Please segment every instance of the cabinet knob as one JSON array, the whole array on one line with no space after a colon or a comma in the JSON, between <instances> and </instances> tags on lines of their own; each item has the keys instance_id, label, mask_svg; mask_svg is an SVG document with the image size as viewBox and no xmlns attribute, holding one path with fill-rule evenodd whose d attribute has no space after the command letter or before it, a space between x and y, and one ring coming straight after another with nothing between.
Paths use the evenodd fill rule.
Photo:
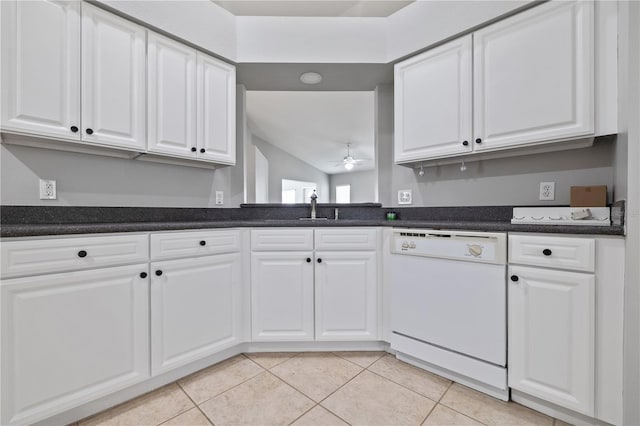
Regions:
<instances>
[{"instance_id":1,"label":"cabinet knob","mask_svg":"<svg viewBox=\"0 0 640 426\"><path fill-rule=\"evenodd\" d=\"M307 257L306 260L307 263L310 263L311 262L311 258Z\"/></svg>"},{"instance_id":2,"label":"cabinet knob","mask_svg":"<svg viewBox=\"0 0 640 426\"><path fill-rule=\"evenodd\" d=\"M204 240L202 240L198 243L202 246L205 246L206 245L206 241Z\"/></svg>"},{"instance_id":3,"label":"cabinet knob","mask_svg":"<svg viewBox=\"0 0 640 426\"><path fill-rule=\"evenodd\" d=\"M92 135L94 132L91 128L87 128L86 131L86 132L88 135Z\"/></svg>"},{"instance_id":4,"label":"cabinet knob","mask_svg":"<svg viewBox=\"0 0 640 426\"><path fill-rule=\"evenodd\" d=\"M147 278L148 274L145 272L141 272L140 274L140 278Z\"/></svg>"},{"instance_id":5,"label":"cabinet knob","mask_svg":"<svg viewBox=\"0 0 640 426\"><path fill-rule=\"evenodd\" d=\"M317 261L317 263L322 263L322 259L320 258L318 258Z\"/></svg>"},{"instance_id":6,"label":"cabinet knob","mask_svg":"<svg viewBox=\"0 0 640 426\"><path fill-rule=\"evenodd\" d=\"M76 126L71 126L70 128L71 132L76 133L78 132L79 128Z\"/></svg>"},{"instance_id":7,"label":"cabinet knob","mask_svg":"<svg viewBox=\"0 0 640 426\"><path fill-rule=\"evenodd\" d=\"M85 250L81 250L77 253L78 257L83 258L87 256L87 252Z\"/></svg>"},{"instance_id":8,"label":"cabinet knob","mask_svg":"<svg viewBox=\"0 0 640 426\"><path fill-rule=\"evenodd\" d=\"M482 143L482 139L481 138L477 138L476 140L475 138L475 142L476 144L480 144Z\"/></svg>"},{"instance_id":9,"label":"cabinet knob","mask_svg":"<svg viewBox=\"0 0 640 426\"><path fill-rule=\"evenodd\" d=\"M465 140L465 141L462 142L463 147L464 146L468 146L469 144L469 142Z\"/></svg>"},{"instance_id":10,"label":"cabinet knob","mask_svg":"<svg viewBox=\"0 0 640 426\"><path fill-rule=\"evenodd\" d=\"M196 152L197 150L197 148L196 147L192 147L191 150L191 152Z\"/></svg>"},{"instance_id":11,"label":"cabinet knob","mask_svg":"<svg viewBox=\"0 0 640 426\"><path fill-rule=\"evenodd\" d=\"M163 272L162 270L156 270L155 273L156 276L162 276Z\"/></svg>"},{"instance_id":12,"label":"cabinet knob","mask_svg":"<svg viewBox=\"0 0 640 426\"><path fill-rule=\"evenodd\" d=\"M207 151L203 148L201 148L200 151L200 153L204 153Z\"/></svg>"},{"instance_id":13,"label":"cabinet knob","mask_svg":"<svg viewBox=\"0 0 640 426\"><path fill-rule=\"evenodd\" d=\"M517 275L513 275L510 277L511 281L516 282L520 281L519 280L519 277Z\"/></svg>"},{"instance_id":14,"label":"cabinet knob","mask_svg":"<svg viewBox=\"0 0 640 426\"><path fill-rule=\"evenodd\" d=\"M550 256L552 253L553 252L549 249L544 249L542 253L546 256Z\"/></svg>"}]
</instances>

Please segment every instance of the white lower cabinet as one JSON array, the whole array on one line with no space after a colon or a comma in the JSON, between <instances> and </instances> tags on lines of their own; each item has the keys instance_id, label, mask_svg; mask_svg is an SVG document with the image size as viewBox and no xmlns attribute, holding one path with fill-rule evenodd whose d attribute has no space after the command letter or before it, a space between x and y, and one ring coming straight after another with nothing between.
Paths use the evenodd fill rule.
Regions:
<instances>
[{"instance_id":1,"label":"white lower cabinet","mask_svg":"<svg viewBox=\"0 0 640 426\"><path fill-rule=\"evenodd\" d=\"M377 336L377 305L376 252L372 251L357 252L316 252L315 279L315 340L375 340Z\"/></svg>"},{"instance_id":2,"label":"white lower cabinet","mask_svg":"<svg viewBox=\"0 0 640 426\"><path fill-rule=\"evenodd\" d=\"M152 374L156 375L187 364L242 342L242 274L240 252L217 255L151 263L151 354Z\"/></svg>"},{"instance_id":3,"label":"white lower cabinet","mask_svg":"<svg viewBox=\"0 0 640 426\"><path fill-rule=\"evenodd\" d=\"M378 230L374 228L324 228L315 230L303 229L269 229L252 231L251 291L252 317L252 341L349 341L366 340L371 341L379 339L377 242Z\"/></svg>"},{"instance_id":4,"label":"white lower cabinet","mask_svg":"<svg viewBox=\"0 0 640 426\"><path fill-rule=\"evenodd\" d=\"M314 340L314 304L313 251L301 252L253 252L251 256L251 275L252 337L254 341L266 340L271 341L303 341Z\"/></svg>"},{"instance_id":5,"label":"white lower cabinet","mask_svg":"<svg viewBox=\"0 0 640 426\"><path fill-rule=\"evenodd\" d=\"M509 297L509 387L553 403L590 416L594 416L595 388L595 275L528 267L510 266Z\"/></svg>"},{"instance_id":6,"label":"white lower cabinet","mask_svg":"<svg viewBox=\"0 0 640 426\"><path fill-rule=\"evenodd\" d=\"M1 425L29 424L139 382L149 377L149 304L148 263L134 265L4 280L0 282L2 299L2 412Z\"/></svg>"}]
</instances>

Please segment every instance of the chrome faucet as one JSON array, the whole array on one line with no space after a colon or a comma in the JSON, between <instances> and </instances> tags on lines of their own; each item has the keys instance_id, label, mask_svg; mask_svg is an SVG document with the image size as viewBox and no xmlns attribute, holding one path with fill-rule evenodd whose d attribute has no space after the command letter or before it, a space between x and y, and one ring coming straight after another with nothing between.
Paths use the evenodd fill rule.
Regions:
<instances>
[{"instance_id":1,"label":"chrome faucet","mask_svg":"<svg viewBox=\"0 0 640 426\"><path fill-rule=\"evenodd\" d=\"M310 218L312 219L316 219L316 214L317 196L316 191L315 189L310 197L311 209L311 213Z\"/></svg>"}]
</instances>

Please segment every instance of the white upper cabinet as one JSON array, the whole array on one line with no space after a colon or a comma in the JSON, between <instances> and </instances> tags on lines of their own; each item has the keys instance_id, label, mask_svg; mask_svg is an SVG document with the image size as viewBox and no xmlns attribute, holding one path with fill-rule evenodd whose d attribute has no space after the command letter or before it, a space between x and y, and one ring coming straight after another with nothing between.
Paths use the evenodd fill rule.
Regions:
<instances>
[{"instance_id":1,"label":"white upper cabinet","mask_svg":"<svg viewBox=\"0 0 640 426\"><path fill-rule=\"evenodd\" d=\"M594 7L592 1L552 1L482 29L474 33L474 139L476 151L500 148L591 135L594 131Z\"/></svg>"},{"instance_id":2,"label":"white upper cabinet","mask_svg":"<svg viewBox=\"0 0 640 426\"><path fill-rule=\"evenodd\" d=\"M198 53L197 72L197 100L198 104L197 115L197 134L198 158L228 164L235 164L236 151L235 130L235 67L215 59L202 53Z\"/></svg>"},{"instance_id":3,"label":"white upper cabinet","mask_svg":"<svg viewBox=\"0 0 640 426\"><path fill-rule=\"evenodd\" d=\"M595 30L594 1L549 1L395 65L395 163L402 163L464 155L473 152L487 152L580 138L595 135L594 89L595 85ZM604 81L612 76L603 75L599 78ZM603 37L602 43L610 42Z\"/></svg>"},{"instance_id":4,"label":"white upper cabinet","mask_svg":"<svg viewBox=\"0 0 640 426\"><path fill-rule=\"evenodd\" d=\"M80 140L80 1L42 1L2 1L2 89L1 120L2 130Z\"/></svg>"},{"instance_id":5,"label":"white upper cabinet","mask_svg":"<svg viewBox=\"0 0 640 426\"><path fill-rule=\"evenodd\" d=\"M146 149L146 90L146 29L93 6L83 2L82 9L82 138L85 141L141 150Z\"/></svg>"},{"instance_id":6,"label":"white upper cabinet","mask_svg":"<svg viewBox=\"0 0 640 426\"><path fill-rule=\"evenodd\" d=\"M196 120L197 105L196 98L196 72L197 54L195 50L175 41L149 31L148 38L148 150L152 152L170 154L181 157L196 158L197 147Z\"/></svg>"},{"instance_id":7,"label":"white upper cabinet","mask_svg":"<svg viewBox=\"0 0 640 426\"><path fill-rule=\"evenodd\" d=\"M399 162L452 155L471 151L472 125L472 38L471 34L414 57L395 66L395 161Z\"/></svg>"}]
</instances>

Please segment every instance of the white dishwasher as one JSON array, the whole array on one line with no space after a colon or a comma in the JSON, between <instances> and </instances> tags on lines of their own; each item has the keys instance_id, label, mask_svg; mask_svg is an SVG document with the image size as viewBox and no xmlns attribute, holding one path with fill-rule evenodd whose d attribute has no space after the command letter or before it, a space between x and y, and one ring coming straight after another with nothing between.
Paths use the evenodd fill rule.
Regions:
<instances>
[{"instance_id":1,"label":"white dishwasher","mask_svg":"<svg viewBox=\"0 0 640 426\"><path fill-rule=\"evenodd\" d=\"M506 233L497 233L416 229L394 229L392 242L391 325L391 348L396 351L399 358L505 400L508 396L506 368L507 298L506 269Z\"/></svg>"}]
</instances>

